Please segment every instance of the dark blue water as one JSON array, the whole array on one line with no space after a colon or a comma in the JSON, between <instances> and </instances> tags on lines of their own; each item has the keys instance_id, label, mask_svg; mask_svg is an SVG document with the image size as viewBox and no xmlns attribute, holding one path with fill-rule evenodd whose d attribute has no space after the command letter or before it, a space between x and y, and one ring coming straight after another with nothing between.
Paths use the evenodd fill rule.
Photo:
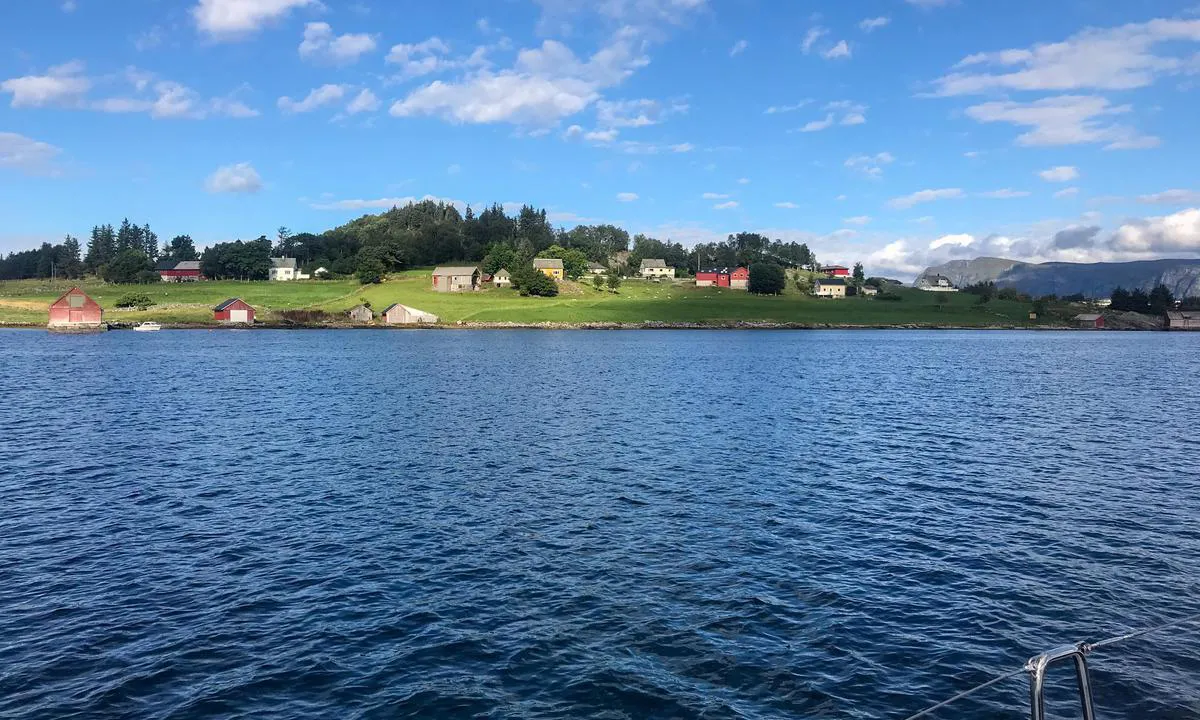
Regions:
<instances>
[{"instance_id":1,"label":"dark blue water","mask_svg":"<svg viewBox=\"0 0 1200 720\"><path fill-rule=\"evenodd\" d=\"M0 716L28 718L578 718L899 718L1020 663L1038 651L1200 611L1200 487L1195 438L1200 422L1200 335L968 332L185 332L62 337L33 331L0 331ZM1092 658L1103 718L1200 718L1200 629L1192 628L1130 643ZM1017 678L939 717L1020 718L1027 690Z\"/></svg>"}]
</instances>

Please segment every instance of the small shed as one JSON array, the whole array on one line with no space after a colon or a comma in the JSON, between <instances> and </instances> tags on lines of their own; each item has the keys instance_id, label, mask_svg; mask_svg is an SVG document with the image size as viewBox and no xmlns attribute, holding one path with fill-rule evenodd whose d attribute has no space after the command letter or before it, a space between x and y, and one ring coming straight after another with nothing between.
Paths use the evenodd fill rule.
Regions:
<instances>
[{"instance_id":1,"label":"small shed","mask_svg":"<svg viewBox=\"0 0 1200 720\"><path fill-rule=\"evenodd\" d=\"M867 296L877 296L879 293L879 288L872 286L863 286L860 291L862 295Z\"/></svg>"},{"instance_id":2,"label":"small shed","mask_svg":"<svg viewBox=\"0 0 1200 720\"><path fill-rule=\"evenodd\" d=\"M432 287L435 291L444 292L454 292L473 291L479 289L480 271L477 266L441 266L434 269L432 276Z\"/></svg>"},{"instance_id":3,"label":"small shed","mask_svg":"<svg viewBox=\"0 0 1200 720\"><path fill-rule=\"evenodd\" d=\"M225 301L214 308L214 320L228 324L245 324L252 325L255 320L255 309L239 298L232 298Z\"/></svg>"},{"instance_id":4,"label":"small shed","mask_svg":"<svg viewBox=\"0 0 1200 720\"><path fill-rule=\"evenodd\" d=\"M374 317L373 311L365 305L361 304L349 310L348 315L352 321L360 323L368 323L373 321Z\"/></svg>"},{"instance_id":5,"label":"small shed","mask_svg":"<svg viewBox=\"0 0 1200 720\"><path fill-rule=\"evenodd\" d=\"M512 285L510 272L503 268L497 271L493 277L493 283L496 288L504 288L509 287Z\"/></svg>"},{"instance_id":6,"label":"small shed","mask_svg":"<svg viewBox=\"0 0 1200 720\"><path fill-rule=\"evenodd\" d=\"M439 316L397 303L385 309L381 315L385 324L392 325L433 324L439 321Z\"/></svg>"},{"instance_id":7,"label":"small shed","mask_svg":"<svg viewBox=\"0 0 1200 720\"><path fill-rule=\"evenodd\" d=\"M1091 313L1077 314L1074 318L1075 323L1078 327L1088 329L1103 329L1105 325L1104 315Z\"/></svg>"},{"instance_id":8,"label":"small shed","mask_svg":"<svg viewBox=\"0 0 1200 720\"><path fill-rule=\"evenodd\" d=\"M103 327L103 308L78 287L73 287L52 303L49 307L49 315L48 328L56 330L80 330L99 329Z\"/></svg>"},{"instance_id":9,"label":"small shed","mask_svg":"<svg viewBox=\"0 0 1200 720\"><path fill-rule=\"evenodd\" d=\"M1166 314L1166 329L1171 330L1200 330L1200 311L1168 311Z\"/></svg>"}]
</instances>

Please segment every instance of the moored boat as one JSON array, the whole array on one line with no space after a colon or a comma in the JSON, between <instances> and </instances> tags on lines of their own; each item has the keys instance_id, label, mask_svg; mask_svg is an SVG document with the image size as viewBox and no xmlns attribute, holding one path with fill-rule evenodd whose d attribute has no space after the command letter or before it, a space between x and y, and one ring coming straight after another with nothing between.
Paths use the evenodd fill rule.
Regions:
<instances>
[{"instance_id":1,"label":"moored boat","mask_svg":"<svg viewBox=\"0 0 1200 720\"><path fill-rule=\"evenodd\" d=\"M134 331L139 332L155 332L161 330L161 325L155 322L143 322L134 326Z\"/></svg>"}]
</instances>

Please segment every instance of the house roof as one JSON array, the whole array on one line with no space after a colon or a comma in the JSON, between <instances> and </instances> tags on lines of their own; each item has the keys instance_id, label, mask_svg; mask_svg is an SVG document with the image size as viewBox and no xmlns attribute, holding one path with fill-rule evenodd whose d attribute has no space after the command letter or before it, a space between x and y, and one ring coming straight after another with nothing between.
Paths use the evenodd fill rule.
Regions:
<instances>
[{"instance_id":1,"label":"house roof","mask_svg":"<svg viewBox=\"0 0 1200 720\"><path fill-rule=\"evenodd\" d=\"M72 288L58 297L51 305L56 305L61 302L69 296L73 294L78 294L83 296L86 300L94 302L91 298L78 287L72 287Z\"/></svg>"},{"instance_id":2,"label":"house roof","mask_svg":"<svg viewBox=\"0 0 1200 720\"><path fill-rule=\"evenodd\" d=\"M215 312L219 312L223 311L227 309L231 306L237 303L247 304L239 298L230 298L216 306L214 309Z\"/></svg>"},{"instance_id":3,"label":"house roof","mask_svg":"<svg viewBox=\"0 0 1200 720\"><path fill-rule=\"evenodd\" d=\"M270 258L270 260L273 268L282 269L295 269L297 265L297 262L295 258L289 258L285 257L275 258Z\"/></svg>"},{"instance_id":4,"label":"house roof","mask_svg":"<svg viewBox=\"0 0 1200 720\"><path fill-rule=\"evenodd\" d=\"M1078 321L1093 322L1103 317L1101 314L1085 313L1083 314L1076 315L1074 319Z\"/></svg>"},{"instance_id":5,"label":"house roof","mask_svg":"<svg viewBox=\"0 0 1200 720\"><path fill-rule=\"evenodd\" d=\"M822 271L837 270L849 270L849 268L845 266L835 265L829 265L825 266L822 266Z\"/></svg>"},{"instance_id":6,"label":"house roof","mask_svg":"<svg viewBox=\"0 0 1200 720\"><path fill-rule=\"evenodd\" d=\"M174 269L181 271L201 271L201 261L182 261L177 264Z\"/></svg>"},{"instance_id":7,"label":"house roof","mask_svg":"<svg viewBox=\"0 0 1200 720\"><path fill-rule=\"evenodd\" d=\"M710 268L700 271L700 274L730 274L731 270L727 268Z\"/></svg>"},{"instance_id":8,"label":"house roof","mask_svg":"<svg viewBox=\"0 0 1200 720\"><path fill-rule=\"evenodd\" d=\"M816 284L822 285L839 286L846 286L846 280L839 278L823 278L816 280Z\"/></svg>"},{"instance_id":9,"label":"house roof","mask_svg":"<svg viewBox=\"0 0 1200 720\"><path fill-rule=\"evenodd\" d=\"M653 268L666 268L667 266L664 259L643 259L640 265L642 269Z\"/></svg>"},{"instance_id":10,"label":"house roof","mask_svg":"<svg viewBox=\"0 0 1200 720\"><path fill-rule=\"evenodd\" d=\"M503 277L510 277L510 273L507 269L501 268L496 273L494 277L498 278Z\"/></svg>"},{"instance_id":11,"label":"house roof","mask_svg":"<svg viewBox=\"0 0 1200 720\"><path fill-rule=\"evenodd\" d=\"M160 272L162 271L173 270L177 268L178 263L174 260L166 259L168 260L159 260L155 266L155 270Z\"/></svg>"},{"instance_id":12,"label":"house roof","mask_svg":"<svg viewBox=\"0 0 1200 720\"><path fill-rule=\"evenodd\" d=\"M556 258L535 258L533 261L533 265L535 269L563 269L563 260Z\"/></svg>"},{"instance_id":13,"label":"house roof","mask_svg":"<svg viewBox=\"0 0 1200 720\"><path fill-rule=\"evenodd\" d=\"M383 310L381 314L386 316L393 309L399 305L399 303L393 303Z\"/></svg>"},{"instance_id":14,"label":"house roof","mask_svg":"<svg viewBox=\"0 0 1200 720\"><path fill-rule=\"evenodd\" d=\"M1190 319L1188 320L1200 319L1200 311L1185 311L1173 310L1171 311L1167 311L1167 316L1177 319Z\"/></svg>"},{"instance_id":15,"label":"house roof","mask_svg":"<svg viewBox=\"0 0 1200 720\"><path fill-rule=\"evenodd\" d=\"M476 266L442 266L434 269L433 276L449 276L472 275L480 269Z\"/></svg>"},{"instance_id":16,"label":"house roof","mask_svg":"<svg viewBox=\"0 0 1200 720\"><path fill-rule=\"evenodd\" d=\"M605 266L595 262L589 262L587 266L589 270L602 270L606 269Z\"/></svg>"}]
</instances>

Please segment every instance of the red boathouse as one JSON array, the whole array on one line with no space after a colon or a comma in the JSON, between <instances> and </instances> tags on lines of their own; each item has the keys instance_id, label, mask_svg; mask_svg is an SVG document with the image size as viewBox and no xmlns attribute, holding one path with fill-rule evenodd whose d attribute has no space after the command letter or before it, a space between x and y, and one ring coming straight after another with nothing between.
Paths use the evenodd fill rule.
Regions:
<instances>
[{"instance_id":1,"label":"red boathouse","mask_svg":"<svg viewBox=\"0 0 1200 720\"><path fill-rule=\"evenodd\" d=\"M255 309L239 298L232 298L225 301L214 308L214 319L219 322L233 324L253 324L255 319Z\"/></svg>"},{"instance_id":2,"label":"red boathouse","mask_svg":"<svg viewBox=\"0 0 1200 720\"><path fill-rule=\"evenodd\" d=\"M696 273L696 285L699 287L709 287L713 286L722 287L730 287L731 283L731 275L728 268L713 268Z\"/></svg>"},{"instance_id":3,"label":"red boathouse","mask_svg":"<svg viewBox=\"0 0 1200 720\"><path fill-rule=\"evenodd\" d=\"M748 289L749 271L747 267L739 267L730 273L730 287L734 289Z\"/></svg>"},{"instance_id":4,"label":"red boathouse","mask_svg":"<svg viewBox=\"0 0 1200 720\"><path fill-rule=\"evenodd\" d=\"M56 300L49 308L49 317L48 328L69 330L78 329L98 329L102 327L103 321L103 311L100 305L87 295L79 287L74 287Z\"/></svg>"}]
</instances>

